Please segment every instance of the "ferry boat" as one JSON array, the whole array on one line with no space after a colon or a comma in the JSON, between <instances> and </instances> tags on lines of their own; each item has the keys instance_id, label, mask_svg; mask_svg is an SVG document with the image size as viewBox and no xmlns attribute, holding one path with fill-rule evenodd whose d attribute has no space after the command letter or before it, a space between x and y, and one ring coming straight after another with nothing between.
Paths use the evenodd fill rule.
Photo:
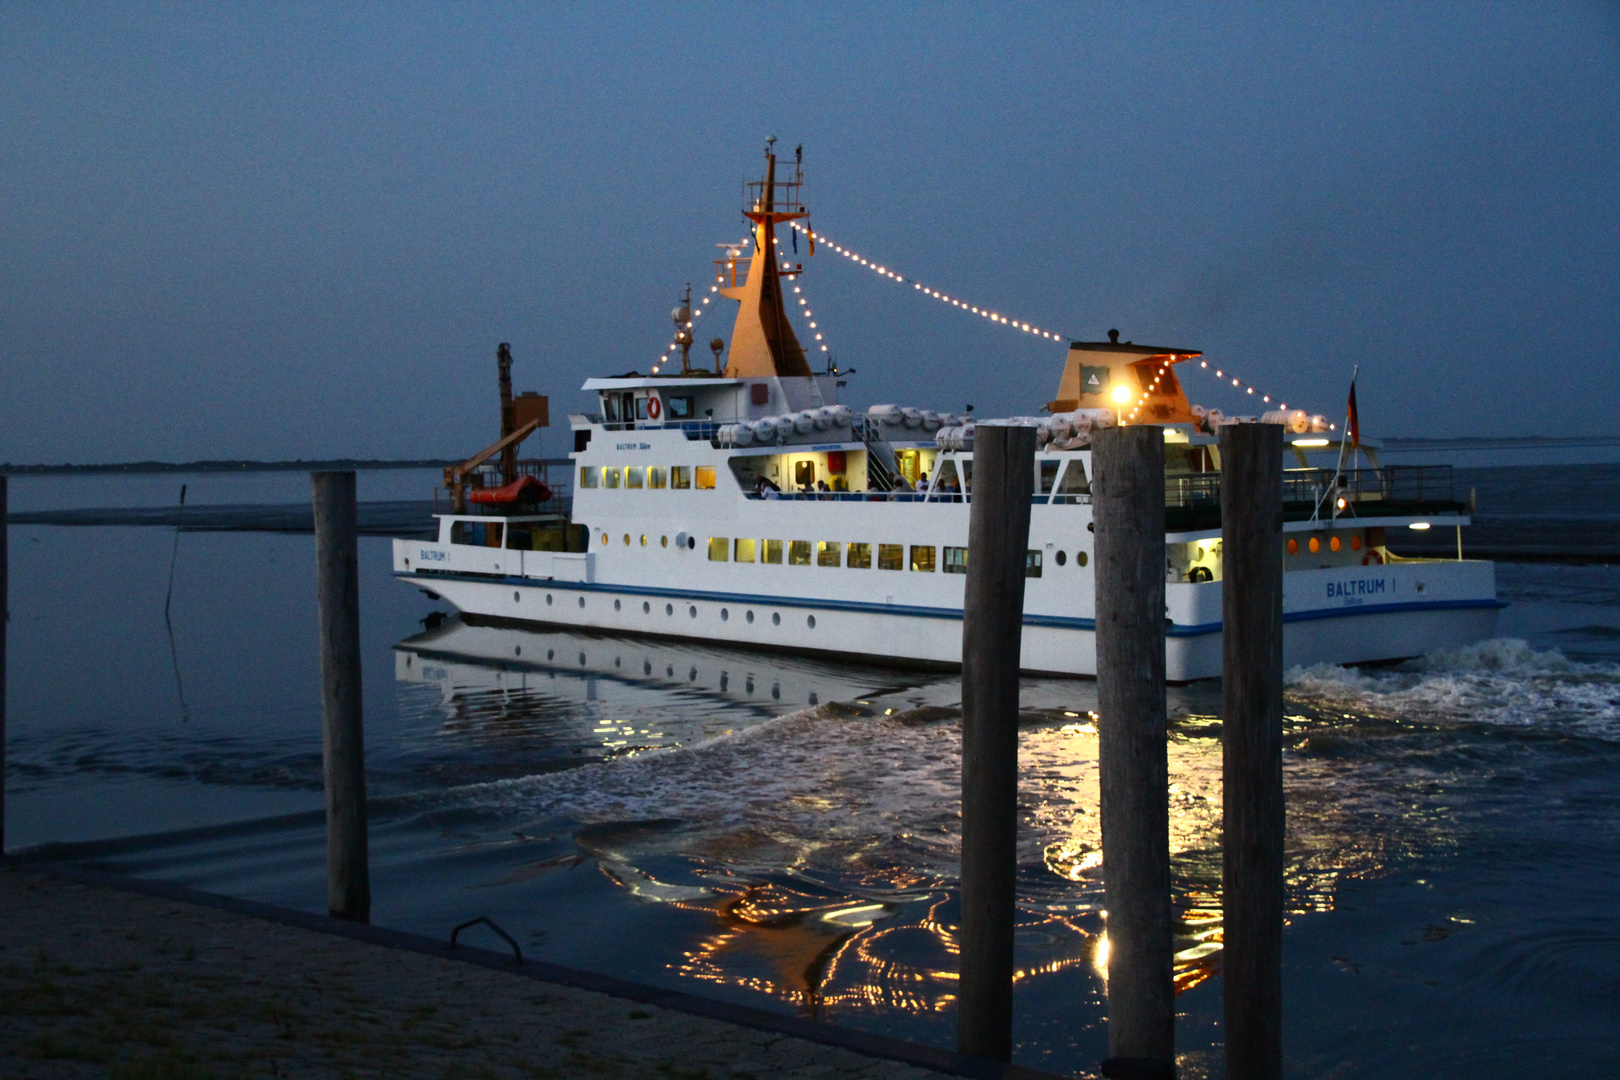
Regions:
<instances>
[{"instance_id":1,"label":"ferry boat","mask_svg":"<svg viewBox=\"0 0 1620 1080\"><path fill-rule=\"evenodd\" d=\"M879 404L858 413L837 400L844 381L833 364L814 370L789 317L789 291L803 264L782 258L776 230L806 218L799 168L783 180L768 146L763 180L748 186L751 239L716 260L716 294L738 304L730 341L714 339L715 371L691 367L691 307L675 311L682 370L588 379L598 411L568 417L574 444L564 469L516 461L515 447L543 421L518 424L510 400L509 354L502 352L503 439L447 475L435 541L394 540L395 577L455 606L465 621L572 627L924 665L959 664L972 480L973 418L919 407ZM1380 466L1375 440L1354 440L1321 417L1282 411L1234 419L1189 403L1176 368L1201 357L1199 350L1132 344L1111 331L1107 341L1070 341L1055 398L1027 422L1038 428L1021 663L1027 672L1082 676L1096 674L1090 434L1117 423L1151 423L1162 429L1166 447L1166 673L1175 682L1220 676L1222 652L1219 426L1228 422L1273 422L1285 425L1284 651L1287 664L1387 662L1490 637L1499 610L1492 562L1462 558L1461 529L1469 524L1469 506L1457 498L1449 466ZM1389 550L1401 530L1456 529L1457 559L1407 559Z\"/></svg>"}]
</instances>

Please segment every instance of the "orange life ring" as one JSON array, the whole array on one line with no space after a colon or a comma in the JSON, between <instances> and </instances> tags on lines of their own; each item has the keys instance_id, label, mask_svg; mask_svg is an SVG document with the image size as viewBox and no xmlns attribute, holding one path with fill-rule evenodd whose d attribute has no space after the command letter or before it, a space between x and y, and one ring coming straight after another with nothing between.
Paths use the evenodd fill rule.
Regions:
<instances>
[{"instance_id":1,"label":"orange life ring","mask_svg":"<svg viewBox=\"0 0 1620 1080\"><path fill-rule=\"evenodd\" d=\"M1375 550L1371 550L1363 557L1362 564L1365 565L1382 564L1384 560L1381 554Z\"/></svg>"},{"instance_id":2,"label":"orange life ring","mask_svg":"<svg viewBox=\"0 0 1620 1080\"><path fill-rule=\"evenodd\" d=\"M659 398L655 396L649 396L647 400L647 413L650 419L657 420L661 414L661 403Z\"/></svg>"}]
</instances>

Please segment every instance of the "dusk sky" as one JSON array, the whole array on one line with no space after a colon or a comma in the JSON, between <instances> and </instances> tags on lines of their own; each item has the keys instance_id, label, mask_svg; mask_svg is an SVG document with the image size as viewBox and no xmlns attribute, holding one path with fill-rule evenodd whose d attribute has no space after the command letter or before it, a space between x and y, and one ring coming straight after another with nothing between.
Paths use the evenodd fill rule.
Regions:
<instances>
[{"instance_id":1,"label":"dusk sky","mask_svg":"<svg viewBox=\"0 0 1620 1080\"><path fill-rule=\"evenodd\" d=\"M1226 370L1293 405L1341 416L1352 367L1360 363L1362 423L1371 435L1614 435L1620 407L1620 8L1614 4L1312 5L177 5L6 4L0 16L0 462L462 456L497 435L495 345L512 343L517 387L551 394L555 424L584 407L583 378L649 368L666 346L681 286L707 289L718 243L743 237L741 182L759 173L767 134L789 155L802 143L812 224L836 241L938 289L1065 335L1202 349ZM821 250L801 282L858 406L889 401L992 415L1034 412L1055 393L1065 347L963 315ZM1256 411L1210 377L1184 373L1191 398L1235 412ZM719 301L695 328L699 343L730 333L734 303ZM555 426L543 449L564 450Z\"/></svg>"}]
</instances>

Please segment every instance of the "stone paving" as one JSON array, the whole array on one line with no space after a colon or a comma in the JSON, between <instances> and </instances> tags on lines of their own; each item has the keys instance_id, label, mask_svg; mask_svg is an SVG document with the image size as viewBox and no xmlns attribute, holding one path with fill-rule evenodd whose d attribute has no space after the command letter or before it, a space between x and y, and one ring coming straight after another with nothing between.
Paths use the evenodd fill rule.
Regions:
<instances>
[{"instance_id":1,"label":"stone paving","mask_svg":"<svg viewBox=\"0 0 1620 1080\"><path fill-rule=\"evenodd\" d=\"M779 1077L917 1079L943 1075L821 1044L491 970L473 964L370 944L182 902L0 867L0 1075L10 1080L234 1080L238 1078L368 1078L458 1080L576 1077L705 1080Z\"/></svg>"}]
</instances>

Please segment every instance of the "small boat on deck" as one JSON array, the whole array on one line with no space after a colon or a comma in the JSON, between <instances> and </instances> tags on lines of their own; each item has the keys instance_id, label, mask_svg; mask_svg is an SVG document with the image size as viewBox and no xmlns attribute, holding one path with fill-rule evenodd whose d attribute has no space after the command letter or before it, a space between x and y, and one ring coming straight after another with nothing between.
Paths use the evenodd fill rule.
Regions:
<instances>
[{"instance_id":1,"label":"small boat on deck","mask_svg":"<svg viewBox=\"0 0 1620 1080\"><path fill-rule=\"evenodd\" d=\"M767 149L765 179L750 186L751 241L716 260L714 293L739 305L729 342L714 340L715 372L690 367L691 308L676 311L682 370L588 379L598 410L568 417L574 443L565 470L515 461L515 446L538 425L503 414L503 440L445 476L449 503L434 541L395 540L395 577L453 604L467 619L654 635L912 664L959 664L973 462L971 417L887 404L856 412L838 401L843 372L813 370L791 320L786 292L803 264L783 261L776 230L806 217L799 173L779 181L775 153ZM1166 447L1166 676L1180 682L1220 675L1222 636L1219 425L1268 421L1285 427L1284 602L1286 664L1348 664L1405 658L1490 637L1499 609L1493 563L1460 557L1470 508L1456 497L1449 466L1380 466L1376 441L1351 437L1321 417L1283 410L1232 420L1188 402L1176 367L1202 359L1199 350L1132 344L1111 333L1108 341L1070 341L1055 398L1027 422L1038 427L1021 664L1026 671L1090 677L1096 671L1090 442L1092 432L1122 422L1161 427ZM1458 559L1406 559L1389 550L1397 531L1456 528ZM503 402L509 401L509 355L503 352ZM551 500L518 498L545 488Z\"/></svg>"}]
</instances>

